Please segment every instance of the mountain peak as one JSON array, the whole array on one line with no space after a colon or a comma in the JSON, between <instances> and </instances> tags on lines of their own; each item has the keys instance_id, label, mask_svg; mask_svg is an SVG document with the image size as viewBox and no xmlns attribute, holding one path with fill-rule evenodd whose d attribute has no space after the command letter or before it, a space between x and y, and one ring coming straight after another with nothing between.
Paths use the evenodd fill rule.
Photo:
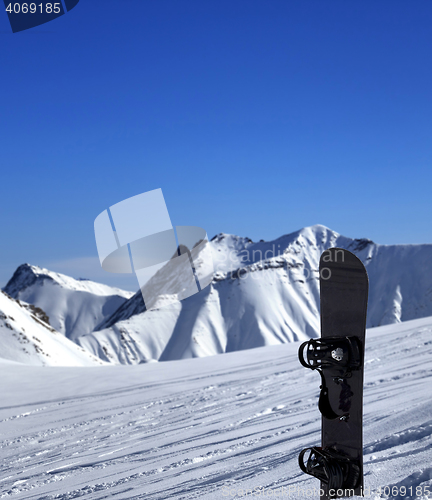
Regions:
<instances>
[{"instance_id":1,"label":"mountain peak","mask_svg":"<svg viewBox=\"0 0 432 500\"><path fill-rule=\"evenodd\" d=\"M42 274L44 279L53 279L48 275L49 271L43 269L36 266L33 266L27 263L24 263L18 267L11 278L3 289L10 297L17 298L17 296L20 291L33 285ZM44 276L44 271L47 273Z\"/></svg>"},{"instance_id":2,"label":"mountain peak","mask_svg":"<svg viewBox=\"0 0 432 500\"><path fill-rule=\"evenodd\" d=\"M210 241L215 243L219 243L223 241L227 241L231 242L233 241L240 242L243 244L253 243L253 242L250 238L246 237L239 236L234 234L222 233L215 235Z\"/></svg>"},{"instance_id":3,"label":"mountain peak","mask_svg":"<svg viewBox=\"0 0 432 500\"><path fill-rule=\"evenodd\" d=\"M11 278L3 289L9 295L14 298L19 298L18 295L31 286L37 284L42 285L46 280L55 285L59 285L64 289L75 291L88 292L96 295L103 296L118 295L129 299L133 294L133 292L129 292L113 287L82 278L78 279L37 266L26 263L18 267Z\"/></svg>"},{"instance_id":4,"label":"mountain peak","mask_svg":"<svg viewBox=\"0 0 432 500\"><path fill-rule=\"evenodd\" d=\"M109 316L134 294L132 293L88 280L80 280L36 266L27 263L19 266L3 290L12 298L32 304L46 312L52 326L58 331L73 340L76 336L93 330L94 326L102 321L105 317Z\"/></svg>"}]
</instances>

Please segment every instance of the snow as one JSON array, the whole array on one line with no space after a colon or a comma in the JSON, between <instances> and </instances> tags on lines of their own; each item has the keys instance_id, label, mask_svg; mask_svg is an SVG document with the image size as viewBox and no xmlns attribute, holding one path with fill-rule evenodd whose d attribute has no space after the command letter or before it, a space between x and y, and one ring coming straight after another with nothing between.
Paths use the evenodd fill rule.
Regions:
<instances>
[{"instance_id":1,"label":"snow","mask_svg":"<svg viewBox=\"0 0 432 500\"><path fill-rule=\"evenodd\" d=\"M13 297L38 306L49 318L50 325L92 355L112 364L134 364L200 357L298 341L319 336L319 285L318 264L321 253L333 245L353 251L364 263L369 274L370 286L367 327L398 323L413 319L432 316L432 245L379 245L366 238L356 239L346 237L322 225L314 225L268 242L253 242L248 238L220 233L210 242L215 268L212 283L202 291L180 302L175 294L161 295L152 310L146 311L140 290L134 294L89 281L78 280L27 264L19 267L4 290ZM167 265L152 278L155 289L159 283L170 283L170 269ZM171 280L182 280L178 273Z\"/></svg>"},{"instance_id":2,"label":"snow","mask_svg":"<svg viewBox=\"0 0 432 500\"><path fill-rule=\"evenodd\" d=\"M297 360L298 341L201 358L136 365L69 368L40 367L0 363L2 384L1 427L1 461L0 498L62 500L77 498L96 499L199 499L243 498L239 492L262 487L260 497L283 497L300 499L319 487L319 481L300 472L297 461L300 449L320 443L320 415L317 407L320 379L318 374L304 369ZM364 440L365 484L368 498L427 499L426 487L432 488L432 317L368 329L366 341L364 412ZM376 490L386 487L407 488L406 495L380 495Z\"/></svg>"},{"instance_id":3,"label":"snow","mask_svg":"<svg viewBox=\"0 0 432 500\"><path fill-rule=\"evenodd\" d=\"M105 364L101 360L63 336L37 316L38 312L35 308L10 297L4 292L0 291L0 320L1 352L2 364L10 364L15 362L33 365L68 366L91 366Z\"/></svg>"},{"instance_id":4,"label":"snow","mask_svg":"<svg viewBox=\"0 0 432 500\"><path fill-rule=\"evenodd\" d=\"M79 336L90 332L102 321L116 310L128 299L134 295L132 293L88 280L77 280L65 275L27 264L23 264L15 272L13 276L3 290L12 297L35 305L42 309L48 315L51 326L73 341Z\"/></svg>"},{"instance_id":5,"label":"snow","mask_svg":"<svg viewBox=\"0 0 432 500\"><path fill-rule=\"evenodd\" d=\"M432 245L379 245L367 239L348 238L322 225L314 225L269 242L253 242L249 239L233 235L219 234L210 241L216 271L212 283L200 293L179 302L171 296L162 296L157 309L145 311L143 300L139 292L123 304L112 315L101 322L95 330L75 339L78 344L109 363L134 364L154 359L162 361L206 356L227 352L296 341L319 336L319 283L318 266L321 253L333 245L353 251L363 262L369 274L370 286L368 314L368 327L380 326L423 317L432 316Z\"/></svg>"}]
</instances>

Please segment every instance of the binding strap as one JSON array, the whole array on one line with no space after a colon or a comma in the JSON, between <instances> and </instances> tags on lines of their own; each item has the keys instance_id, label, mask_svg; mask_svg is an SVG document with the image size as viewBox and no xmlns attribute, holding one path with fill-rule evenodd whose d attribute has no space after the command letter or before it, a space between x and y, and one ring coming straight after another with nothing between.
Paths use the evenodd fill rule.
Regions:
<instances>
[{"instance_id":1,"label":"binding strap","mask_svg":"<svg viewBox=\"0 0 432 500\"><path fill-rule=\"evenodd\" d=\"M347 368L349 374L351 370L360 368L361 364L361 344L357 337L347 337L330 337L323 339L311 339L301 344L299 351L299 361L304 367L312 369L329 367L334 366ZM304 353L306 346L306 360Z\"/></svg>"},{"instance_id":2,"label":"binding strap","mask_svg":"<svg viewBox=\"0 0 432 500\"><path fill-rule=\"evenodd\" d=\"M328 389L322 368L333 366L340 366L348 369L342 377L349 377L351 373L350 370L359 366L359 358L360 354L357 338L343 337L345 338L311 339L301 344L298 353L300 363L305 367L313 370L317 370L321 377L322 383L320 387L321 390L319 398L318 407L322 415L329 420L333 420L338 418L342 420L348 420L350 413L337 414L330 405ZM305 360L304 351L307 346L307 352L306 350L307 361Z\"/></svg>"},{"instance_id":3,"label":"binding strap","mask_svg":"<svg viewBox=\"0 0 432 500\"><path fill-rule=\"evenodd\" d=\"M320 393L318 405L319 410L324 417L330 420L333 420L338 418L342 420L347 420L349 416L349 413L345 413L341 415L334 412L330 404L328 392L328 387L327 387L324 375L321 369L317 369L321 377L322 383L320 387L321 390Z\"/></svg>"},{"instance_id":4,"label":"binding strap","mask_svg":"<svg viewBox=\"0 0 432 500\"><path fill-rule=\"evenodd\" d=\"M329 490L332 489L336 491L343 488L344 484L344 473L340 463L333 458L329 457L321 447L313 447L302 450L299 456L299 465L302 471L317 478L327 485ZM304 462L304 456L310 449L310 453L305 466Z\"/></svg>"},{"instance_id":5,"label":"binding strap","mask_svg":"<svg viewBox=\"0 0 432 500\"><path fill-rule=\"evenodd\" d=\"M332 448L312 447L301 451L299 455L299 465L302 471L317 478L327 485L329 490L351 489L357 488L360 478L360 468L357 461L346 456L337 451ZM306 464L304 462L304 456L308 451L310 452Z\"/></svg>"}]
</instances>

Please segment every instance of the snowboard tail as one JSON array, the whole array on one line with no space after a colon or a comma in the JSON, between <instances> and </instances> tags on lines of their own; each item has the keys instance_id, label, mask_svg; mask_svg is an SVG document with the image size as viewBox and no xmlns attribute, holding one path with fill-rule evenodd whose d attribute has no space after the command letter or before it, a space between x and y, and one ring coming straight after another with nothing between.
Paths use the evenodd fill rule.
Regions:
<instances>
[{"instance_id":1,"label":"snowboard tail","mask_svg":"<svg viewBox=\"0 0 432 500\"><path fill-rule=\"evenodd\" d=\"M361 261L349 251L338 248L331 248L321 254L320 269L321 338L308 340L301 345L299 351L299 358L302 365L320 373L322 385L319 401L319 409L322 415L321 447L308 448L300 453L299 462L301 469L321 480L322 499L326 499L363 494L362 415L363 393L364 352L368 287L368 279L366 271ZM307 450L311 450L306 465L303 461Z\"/></svg>"}]
</instances>

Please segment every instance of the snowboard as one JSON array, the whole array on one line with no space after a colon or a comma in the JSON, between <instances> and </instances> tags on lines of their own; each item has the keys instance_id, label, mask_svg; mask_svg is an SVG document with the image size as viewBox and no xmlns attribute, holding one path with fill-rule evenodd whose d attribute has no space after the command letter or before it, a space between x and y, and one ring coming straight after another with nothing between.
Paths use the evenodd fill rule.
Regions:
<instances>
[{"instance_id":1,"label":"snowboard","mask_svg":"<svg viewBox=\"0 0 432 500\"><path fill-rule=\"evenodd\" d=\"M313 339L302 344L299 351L299 359L303 365L320 373L322 382L319 405L322 416L321 447L308 448L300 453L299 464L303 471L321 479L320 497L326 499L364 495L362 435L364 354L368 288L368 278L366 270L360 260L348 250L337 248L330 248L321 255L319 268L320 282L321 339ZM304 460L309 451L309 455L306 466Z\"/></svg>"}]
</instances>

